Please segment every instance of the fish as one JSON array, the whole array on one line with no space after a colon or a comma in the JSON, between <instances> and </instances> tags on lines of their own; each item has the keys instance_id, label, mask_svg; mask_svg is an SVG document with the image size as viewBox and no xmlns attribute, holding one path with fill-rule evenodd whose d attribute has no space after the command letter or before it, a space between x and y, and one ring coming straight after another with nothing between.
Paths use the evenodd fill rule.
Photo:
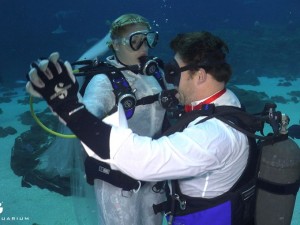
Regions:
<instances>
[{"instance_id":1,"label":"fish","mask_svg":"<svg viewBox=\"0 0 300 225\"><path fill-rule=\"evenodd\" d=\"M296 139L294 138L299 139L300 139L300 125L295 125L295 124L291 126L288 128L288 134L291 138Z\"/></svg>"},{"instance_id":2,"label":"fish","mask_svg":"<svg viewBox=\"0 0 300 225\"><path fill-rule=\"evenodd\" d=\"M51 32L53 34L62 34L67 32L60 24L56 29Z\"/></svg>"}]
</instances>

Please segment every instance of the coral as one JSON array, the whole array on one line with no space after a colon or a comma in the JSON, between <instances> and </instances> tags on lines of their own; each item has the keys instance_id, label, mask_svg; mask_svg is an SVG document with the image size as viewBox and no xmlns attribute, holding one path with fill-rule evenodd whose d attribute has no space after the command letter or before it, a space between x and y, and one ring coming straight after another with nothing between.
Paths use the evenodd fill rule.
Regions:
<instances>
[{"instance_id":1,"label":"coral","mask_svg":"<svg viewBox=\"0 0 300 225\"><path fill-rule=\"evenodd\" d=\"M22 187L30 187L35 185L43 189L45 188L51 191L54 191L61 194L66 196L70 195L70 177L50 176L42 171L38 171L37 167L40 162L40 158L43 153L48 149L55 139L55 136L44 131L33 119L29 111L28 111L21 114L19 119L21 120L23 124L31 125L30 130L24 132L17 137L11 152L11 162L10 164L13 171L17 176L22 176L22 180L21 183ZM53 116L47 108L46 110L42 112L37 114L37 116L48 129L56 130L59 123L56 117Z\"/></svg>"},{"instance_id":2,"label":"coral","mask_svg":"<svg viewBox=\"0 0 300 225\"><path fill-rule=\"evenodd\" d=\"M292 91L288 93L287 94L291 96L298 97L300 98L300 91Z\"/></svg>"},{"instance_id":3,"label":"coral","mask_svg":"<svg viewBox=\"0 0 300 225\"><path fill-rule=\"evenodd\" d=\"M0 138L7 137L5 136L16 134L17 132L18 131L14 128L9 126L10 127L2 128L4 127L0 127Z\"/></svg>"},{"instance_id":4,"label":"coral","mask_svg":"<svg viewBox=\"0 0 300 225\"><path fill-rule=\"evenodd\" d=\"M229 89L233 91L238 97L240 99L241 103L246 109L248 112L253 113L257 113L262 111L264 107L265 103L273 101L268 97L268 95L267 94L263 92L249 91L244 90L239 88L235 86L230 86Z\"/></svg>"},{"instance_id":5,"label":"coral","mask_svg":"<svg viewBox=\"0 0 300 225\"><path fill-rule=\"evenodd\" d=\"M274 102L279 103L285 104L289 102L288 100L281 96L272 96L271 98Z\"/></svg>"},{"instance_id":6,"label":"coral","mask_svg":"<svg viewBox=\"0 0 300 225\"><path fill-rule=\"evenodd\" d=\"M15 92L10 91L10 92L3 93L4 98L5 97L9 97L19 95L17 94L19 93Z\"/></svg>"},{"instance_id":7,"label":"coral","mask_svg":"<svg viewBox=\"0 0 300 225\"><path fill-rule=\"evenodd\" d=\"M9 97L0 97L0 103L8 103L12 101L13 100Z\"/></svg>"}]
</instances>

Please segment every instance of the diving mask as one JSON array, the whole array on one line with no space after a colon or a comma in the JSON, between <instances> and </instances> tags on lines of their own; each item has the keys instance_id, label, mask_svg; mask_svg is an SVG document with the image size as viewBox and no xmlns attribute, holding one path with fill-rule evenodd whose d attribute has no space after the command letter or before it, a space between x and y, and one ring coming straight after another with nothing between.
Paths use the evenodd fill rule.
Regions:
<instances>
[{"instance_id":1,"label":"diving mask","mask_svg":"<svg viewBox=\"0 0 300 225\"><path fill-rule=\"evenodd\" d=\"M153 48L157 45L159 36L158 33L159 32L145 30L143 31L138 31L134 32L127 37L121 38L121 42L122 44L130 46L133 51L138 51L146 40L146 42L149 48Z\"/></svg>"},{"instance_id":2,"label":"diving mask","mask_svg":"<svg viewBox=\"0 0 300 225\"><path fill-rule=\"evenodd\" d=\"M191 70L196 68L198 67L193 64L189 64L185 66L181 67L178 65L177 61L173 59L170 63L166 63L164 66L164 68L165 78L167 82L172 84L176 86L179 86L180 77L182 72L189 70Z\"/></svg>"}]
</instances>

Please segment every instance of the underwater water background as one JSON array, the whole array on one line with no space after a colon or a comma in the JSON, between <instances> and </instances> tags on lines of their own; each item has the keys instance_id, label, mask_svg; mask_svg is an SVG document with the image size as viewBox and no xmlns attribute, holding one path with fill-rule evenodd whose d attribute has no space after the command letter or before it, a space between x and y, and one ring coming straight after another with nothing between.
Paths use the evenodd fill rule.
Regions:
<instances>
[{"instance_id":1,"label":"underwater water background","mask_svg":"<svg viewBox=\"0 0 300 225\"><path fill-rule=\"evenodd\" d=\"M103 1L97 0L77 1L67 1L29 0L22 2L15 0L1 0L1 40L0 45L1 49L0 56L1 63L0 78L3 83L10 83L17 79L24 79L24 75L27 71L29 63L38 57L45 57L55 50L60 52L62 58L71 61L75 60L98 40L102 38L108 31L110 22L123 13L134 12L141 14L150 20L153 28L160 33L160 42L153 52L163 58L170 58L172 53L168 46L170 39L180 32L205 30L217 33L230 45L230 58L233 65L234 75L239 76L249 73L257 74L272 72L289 76L299 76L299 25L300 21L299 6L299 0L229 0L225 1L211 0L189 0L185 1L157 0L129 0L123 1L119 0ZM60 25L65 32L54 33Z\"/></svg>"},{"instance_id":2,"label":"underwater water background","mask_svg":"<svg viewBox=\"0 0 300 225\"><path fill-rule=\"evenodd\" d=\"M138 13L149 19L153 29L158 31L160 35L159 44L150 53L168 61L172 56L169 46L169 42L177 33L204 30L217 34L228 43L230 51L229 60L233 68L232 85L252 85L255 90L255 85L261 85L259 77L263 76L271 78L283 78L285 82L292 82L300 78L300 0L188 0L184 1L178 0L89 0L83 1L75 0L71 1L65 0L29 0L25 1L15 0L0 0L0 66L0 93L3 88L23 88L30 62L40 57L47 57L52 51L59 51L62 59L73 62L87 50L104 37L107 33L111 22L120 15L126 13ZM1 175L4 172L0 170L0 202L13 209L20 208L35 208L38 202L23 202L22 199L7 198L16 194L6 189L5 183L17 180L15 191L26 196L26 199L36 199L26 194L41 196L39 211L22 214L11 214L18 216L30 217L30 221L0 221L0 224L10 224L50 225L54 224L69 225L76 223L76 216L73 210L73 200L45 189L40 189L36 187L28 188L21 187L20 178L15 175L11 177ZM15 137L26 130L17 129L17 135L0 138L0 169L9 168L9 164L11 147L5 148L7 141L12 144ZM52 220L43 221L43 214L49 214L47 202L53 207L53 199L57 200L58 212L52 215ZM297 92L293 92L293 100L277 97L276 100L283 104L298 103L300 99L300 86ZM292 225L300 225L300 203L298 194L297 206L293 218ZM297 117L292 120L299 124L300 116L300 104L294 104ZM17 102L11 109L17 111L19 106ZM6 103L0 102L0 109ZM0 127L6 122L0 120Z\"/></svg>"}]
</instances>

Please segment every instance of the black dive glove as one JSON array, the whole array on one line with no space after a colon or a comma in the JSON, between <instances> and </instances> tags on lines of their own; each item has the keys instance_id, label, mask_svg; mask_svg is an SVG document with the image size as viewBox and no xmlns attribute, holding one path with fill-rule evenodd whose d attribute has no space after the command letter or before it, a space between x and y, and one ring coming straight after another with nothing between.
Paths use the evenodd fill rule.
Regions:
<instances>
[{"instance_id":1,"label":"black dive glove","mask_svg":"<svg viewBox=\"0 0 300 225\"><path fill-rule=\"evenodd\" d=\"M27 91L34 96L43 97L47 102L53 112L56 113L65 124L68 124L68 121L75 115L77 111L84 108L83 104L79 102L80 95L78 94L79 86L74 75L73 74L71 66L68 62L63 63L63 62L59 60L59 53L55 52L50 55L48 59L40 60L36 61L31 64L31 69L27 77L29 81L26 86Z\"/></svg>"},{"instance_id":2,"label":"black dive glove","mask_svg":"<svg viewBox=\"0 0 300 225\"><path fill-rule=\"evenodd\" d=\"M38 97L42 97L46 100L52 111L58 115L61 121L65 123L80 140L84 143L94 152L103 159L108 159L110 150L109 145L111 126L105 124L87 110L85 108L83 104L79 102L80 95L78 93L79 86L73 74L72 69L69 63L60 61L58 53L52 53L48 59L44 60L39 60L31 65L31 69L28 75L29 81L26 86L27 91L34 96Z\"/></svg>"},{"instance_id":3,"label":"black dive glove","mask_svg":"<svg viewBox=\"0 0 300 225\"><path fill-rule=\"evenodd\" d=\"M168 110L169 109L176 107L179 103L178 99L174 96L177 94L177 90L176 89L173 89L169 90L165 90L160 93L158 99L162 107Z\"/></svg>"}]
</instances>

